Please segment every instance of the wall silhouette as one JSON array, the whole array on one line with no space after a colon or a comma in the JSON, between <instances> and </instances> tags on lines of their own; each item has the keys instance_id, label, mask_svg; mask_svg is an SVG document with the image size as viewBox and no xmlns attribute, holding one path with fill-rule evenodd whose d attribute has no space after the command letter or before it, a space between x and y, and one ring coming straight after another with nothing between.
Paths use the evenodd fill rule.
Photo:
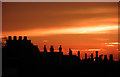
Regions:
<instances>
[{"instance_id":1,"label":"wall silhouette","mask_svg":"<svg viewBox=\"0 0 120 77\"><path fill-rule=\"evenodd\" d=\"M6 41L6 45L2 48L3 54L2 52L3 66L3 72L2 77L21 77L32 76L36 77L41 76L62 76L63 74L67 76L75 76L76 74L85 75L83 74L94 75L91 73L98 74L100 73L101 75L106 74L107 76L113 74L118 74L118 72L120 67L120 63L119 61L115 61L113 60L113 56L111 53L108 60L107 55L98 55L98 51L96 51L96 56L97 57L93 58L93 53L91 53L91 57L89 58L87 58L87 53L85 53L85 59L81 60L80 55L80 51L78 51L78 56L72 54L72 51L69 47L69 55L63 55L62 48L61 44L59 48L59 52L54 52L54 48L52 45L50 48L50 52L46 52L48 51L46 47L46 45L44 45L44 52L40 52L37 46L33 45L31 42L31 40L27 40L27 38L25 35L23 39L22 40L22 36L19 36L18 40L16 36L13 37L13 40L11 36L10 35ZM110 73L108 75L108 72L112 72ZM104 56L104 59L101 58ZM114 73L113 71L114 69Z\"/></svg>"}]
</instances>

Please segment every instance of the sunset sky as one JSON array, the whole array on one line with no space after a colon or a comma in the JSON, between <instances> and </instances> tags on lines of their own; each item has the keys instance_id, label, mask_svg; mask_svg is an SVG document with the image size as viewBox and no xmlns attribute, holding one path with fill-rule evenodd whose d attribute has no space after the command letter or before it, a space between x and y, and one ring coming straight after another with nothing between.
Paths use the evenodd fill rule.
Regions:
<instances>
[{"instance_id":1,"label":"sunset sky","mask_svg":"<svg viewBox=\"0 0 120 77\"><path fill-rule=\"evenodd\" d=\"M15 3L11 2L11 3L4 2L3 4L2 2L2 37L13 36L28 36L29 39L31 39L33 44L38 46L41 52L45 43L47 46L48 52L50 47L53 44L55 51L58 51L59 45L62 45L64 55L68 53L68 49L70 48L72 49L74 54L76 54L76 51L80 50L81 52L81 57L84 58L84 54L87 53L89 58L90 54L90 53L94 53L94 51L98 50L100 55L101 54L105 54L110 55L108 54L113 54L115 60L116 59L118 58L118 3L116 2L79 2L75 3L71 2L67 3L68 2L58 3L50 2L46 3L38 2L23 2Z\"/></svg>"}]
</instances>

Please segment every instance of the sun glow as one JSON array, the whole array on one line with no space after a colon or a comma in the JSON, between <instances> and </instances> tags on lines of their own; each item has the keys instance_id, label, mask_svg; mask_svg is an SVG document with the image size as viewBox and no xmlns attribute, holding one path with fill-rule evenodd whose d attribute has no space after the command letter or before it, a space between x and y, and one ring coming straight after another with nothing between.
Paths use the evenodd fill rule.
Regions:
<instances>
[{"instance_id":1,"label":"sun glow","mask_svg":"<svg viewBox=\"0 0 120 77\"><path fill-rule=\"evenodd\" d=\"M105 43L106 46L111 46L111 47L116 45L120 44L120 43L116 42L111 42L109 43Z\"/></svg>"},{"instance_id":2,"label":"sun glow","mask_svg":"<svg viewBox=\"0 0 120 77\"><path fill-rule=\"evenodd\" d=\"M112 47L116 45L114 45L107 45L105 46Z\"/></svg>"},{"instance_id":3,"label":"sun glow","mask_svg":"<svg viewBox=\"0 0 120 77\"><path fill-rule=\"evenodd\" d=\"M44 36L48 35L61 34L88 34L103 33L107 33L111 30L117 30L118 28L118 26L99 26L97 27L85 27L71 28L67 28L63 29L65 28L61 29L43 29L45 30L41 29L43 30L39 29L36 29L24 31L19 31L15 32L17 31L11 32L3 32L3 36L6 35L12 35L10 36L14 35L18 36L16 35L27 36Z\"/></svg>"},{"instance_id":4,"label":"sun glow","mask_svg":"<svg viewBox=\"0 0 120 77\"><path fill-rule=\"evenodd\" d=\"M94 49L90 48L91 49L84 49L80 51L103 51L105 49L100 49L92 48Z\"/></svg>"}]
</instances>

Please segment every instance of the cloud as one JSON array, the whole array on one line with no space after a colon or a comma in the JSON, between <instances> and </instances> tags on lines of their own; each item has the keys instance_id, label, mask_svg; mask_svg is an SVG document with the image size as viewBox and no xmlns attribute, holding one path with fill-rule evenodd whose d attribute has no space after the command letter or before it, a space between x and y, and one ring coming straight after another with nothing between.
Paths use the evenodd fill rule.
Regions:
<instances>
[{"instance_id":1,"label":"cloud","mask_svg":"<svg viewBox=\"0 0 120 77\"><path fill-rule=\"evenodd\" d=\"M61 28L78 27L90 26L107 25L117 25L118 19L118 7L117 2L115 3L111 3L105 2L107 3L3 3L3 12L3 32L10 31L16 31L29 30L38 28L43 29ZM32 5L34 6L31 6Z\"/></svg>"},{"instance_id":2,"label":"cloud","mask_svg":"<svg viewBox=\"0 0 120 77\"><path fill-rule=\"evenodd\" d=\"M92 48L88 49L84 49L80 51L105 51L105 49L99 49L95 48Z\"/></svg>"},{"instance_id":3,"label":"cloud","mask_svg":"<svg viewBox=\"0 0 120 77\"><path fill-rule=\"evenodd\" d=\"M12 37L13 35L20 36L20 35L23 36L45 36L59 34L98 34L98 33L102 34L107 33L111 33L108 31L113 30L117 30L118 28L118 26L100 26L98 27L85 27L73 28L59 29L47 29L49 30L45 29L47 30L35 29L26 31L22 31L10 32L5 32L4 31L3 36L11 35Z\"/></svg>"},{"instance_id":4,"label":"cloud","mask_svg":"<svg viewBox=\"0 0 120 77\"><path fill-rule=\"evenodd\" d=\"M105 46L112 47L116 45L114 45L107 45Z\"/></svg>"},{"instance_id":5,"label":"cloud","mask_svg":"<svg viewBox=\"0 0 120 77\"><path fill-rule=\"evenodd\" d=\"M112 45L116 45L120 44L120 43L116 42L112 42L108 43L104 43L107 44Z\"/></svg>"},{"instance_id":6,"label":"cloud","mask_svg":"<svg viewBox=\"0 0 120 77\"><path fill-rule=\"evenodd\" d=\"M117 45L120 44L120 43L116 42L111 42L109 43L105 43L105 46L111 46L112 47Z\"/></svg>"}]
</instances>

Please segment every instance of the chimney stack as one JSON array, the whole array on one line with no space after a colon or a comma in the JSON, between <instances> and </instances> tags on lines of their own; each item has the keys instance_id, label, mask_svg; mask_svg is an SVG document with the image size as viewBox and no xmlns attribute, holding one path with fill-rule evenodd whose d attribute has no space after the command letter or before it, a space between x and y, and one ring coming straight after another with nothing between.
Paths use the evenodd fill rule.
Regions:
<instances>
[{"instance_id":1,"label":"chimney stack","mask_svg":"<svg viewBox=\"0 0 120 77\"><path fill-rule=\"evenodd\" d=\"M22 36L19 36L19 40L22 40Z\"/></svg>"},{"instance_id":2,"label":"chimney stack","mask_svg":"<svg viewBox=\"0 0 120 77\"><path fill-rule=\"evenodd\" d=\"M111 61L113 61L113 56L114 55L110 54L109 59Z\"/></svg>"},{"instance_id":3,"label":"chimney stack","mask_svg":"<svg viewBox=\"0 0 120 77\"><path fill-rule=\"evenodd\" d=\"M44 52L47 53L47 49L45 44L44 47Z\"/></svg>"},{"instance_id":4,"label":"chimney stack","mask_svg":"<svg viewBox=\"0 0 120 77\"><path fill-rule=\"evenodd\" d=\"M24 40L27 40L27 36L24 36Z\"/></svg>"},{"instance_id":5,"label":"chimney stack","mask_svg":"<svg viewBox=\"0 0 120 77\"><path fill-rule=\"evenodd\" d=\"M59 51L60 52L62 52L62 48L60 44Z\"/></svg>"},{"instance_id":6,"label":"chimney stack","mask_svg":"<svg viewBox=\"0 0 120 77\"><path fill-rule=\"evenodd\" d=\"M104 55L104 60L107 60L107 55Z\"/></svg>"},{"instance_id":7,"label":"chimney stack","mask_svg":"<svg viewBox=\"0 0 120 77\"><path fill-rule=\"evenodd\" d=\"M12 40L11 36L8 36L8 40Z\"/></svg>"},{"instance_id":8,"label":"chimney stack","mask_svg":"<svg viewBox=\"0 0 120 77\"><path fill-rule=\"evenodd\" d=\"M91 59L93 59L93 53L91 53Z\"/></svg>"},{"instance_id":9,"label":"chimney stack","mask_svg":"<svg viewBox=\"0 0 120 77\"><path fill-rule=\"evenodd\" d=\"M78 59L80 59L80 51L78 51Z\"/></svg>"},{"instance_id":10,"label":"chimney stack","mask_svg":"<svg viewBox=\"0 0 120 77\"><path fill-rule=\"evenodd\" d=\"M12 37L15 39L13 40L17 40L17 37L16 36Z\"/></svg>"},{"instance_id":11,"label":"chimney stack","mask_svg":"<svg viewBox=\"0 0 120 77\"><path fill-rule=\"evenodd\" d=\"M98 58L98 51L96 51L96 58Z\"/></svg>"},{"instance_id":12,"label":"chimney stack","mask_svg":"<svg viewBox=\"0 0 120 77\"><path fill-rule=\"evenodd\" d=\"M99 61L103 61L102 60L103 55L99 55Z\"/></svg>"},{"instance_id":13,"label":"chimney stack","mask_svg":"<svg viewBox=\"0 0 120 77\"><path fill-rule=\"evenodd\" d=\"M69 50L69 55L72 55L72 51L70 47Z\"/></svg>"},{"instance_id":14,"label":"chimney stack","mask_svg":"<svg viewBox=\"0 0 120 77\"><path fill-rule=\"evenodd\" d=\"M54 50L53 45L52 47L51 45L50 52L52 52L53 54Z\"/></svg>"},{"instance_id":15,"label":"chimney stack","mask_svg":"<svg viewBox=\"0 0 120 77\"><path fill-rule=\"evenodd\" d=\"M85 53L85 60L87 60L87 53Z\"/></svg>"}]
</instances>

